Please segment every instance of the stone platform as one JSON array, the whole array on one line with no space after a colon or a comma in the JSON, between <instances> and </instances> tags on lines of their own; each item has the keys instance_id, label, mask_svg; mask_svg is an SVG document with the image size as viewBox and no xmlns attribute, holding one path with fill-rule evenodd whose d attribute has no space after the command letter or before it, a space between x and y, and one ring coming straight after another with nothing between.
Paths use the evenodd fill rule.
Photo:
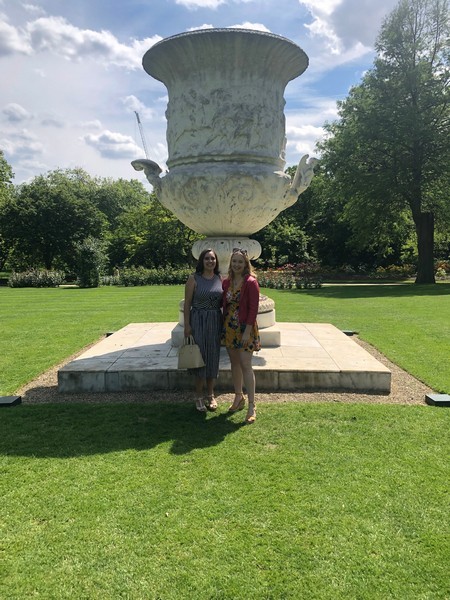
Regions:
<instances>
[{"instance_id":1,"label":"stone platform","mask_svg":"<svg viewBox=\"0 0 450 600\"><path fill-rule=\"evenodd\" d=\"M265 347L253 357L253 362L258 390L265 391L321 390L378 393L389 394L392 373L348 336L331 324L319 323L276 323L281 335L281 347ZM192 389L192 379L187 372L177 370L177 349L171 345L171 333L177 323L132 323L107 337L58 371L58 390L63 393L139 391ZM226 350L221 348L220 371L216 389L232 391L230 364Z\"/></svg>"}]
</instances>

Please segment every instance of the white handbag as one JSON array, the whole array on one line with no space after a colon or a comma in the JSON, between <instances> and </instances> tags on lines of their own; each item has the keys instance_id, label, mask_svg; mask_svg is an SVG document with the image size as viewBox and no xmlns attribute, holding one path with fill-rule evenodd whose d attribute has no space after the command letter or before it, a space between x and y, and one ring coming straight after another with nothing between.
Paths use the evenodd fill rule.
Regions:
<instances>
[{"instance_id":1,"label":"white handbag","mask_svg":"<svg viewBox=\"0 0 450 600\"><path fill-rule=\"evenodd\" d=\"M205 366L205 364L198 345L196 344L194 339L192 335L184 338L183 345L179 348L178 357L178 369L184 369L199 368Z\"/></svg>"}]
</instances>

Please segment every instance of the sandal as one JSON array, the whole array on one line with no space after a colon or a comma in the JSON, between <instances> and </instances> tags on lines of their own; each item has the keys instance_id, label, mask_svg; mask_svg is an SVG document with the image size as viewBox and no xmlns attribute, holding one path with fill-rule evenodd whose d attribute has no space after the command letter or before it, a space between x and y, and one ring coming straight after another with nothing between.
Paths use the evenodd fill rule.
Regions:
<instances>
[{"instance_id":1,"label":"sandal","mask_svg":"<svg viewBox=\"0 0 450 600\"><path fill-rule=\"evenodd\" d=\"M245 397L243 393L239 393L241 394L235 394L235 397L232 405L229 407L228 412L230 413L234 413L243 409L245 405Z\"/></svg>"},{"instance_id":2,"label":"sandal","mask_svg":"<svg viewBox=\"0 0 450 600\"><path fill-rule=\"evenodd\" d=\"M209 395L211 396L207 396L207 409L213 412L217 410L218 406L217 402L213 395Z\"/></svg>"},{"instance_id":3,"label":"sandal","mask_svg":"<svg viewBox=\"0 0 450 600\"><path fill-rule=\"evenodd\" d=\"M206 412L207 409L204 403L204 400L202 396L200 396L196 399L195 404L196 410L200 412Z\"/></svg>"},{"instance_id":4,"label":"sandal","mask_svg":"<svg viewBox=\"0 0 450 600\"><path fill-rule=\"evenodd\" d=\"M247 415L245 421L246 424L253 424L256 420L256 414L255 403L253 402L249 402Z\"/></svg>"}]
</instances>

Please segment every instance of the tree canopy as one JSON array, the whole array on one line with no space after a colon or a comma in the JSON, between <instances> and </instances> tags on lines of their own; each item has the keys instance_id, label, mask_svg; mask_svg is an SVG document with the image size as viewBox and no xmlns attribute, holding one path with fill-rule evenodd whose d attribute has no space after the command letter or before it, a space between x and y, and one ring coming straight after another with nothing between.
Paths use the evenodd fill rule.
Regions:
<instances>
[{"instance_id":1,"label":"tree canopy","mask_svg":"<svg viewBox=\"0 0 450 600\"><path fill-rule=\"evenodd\" d=\"M105 217L89 200L89 194L92 187L92 180L87 173L80 169L63 171L57 170L36 177L32 182L20 185L10 199L0 205L0 229L3 238L9 249L12 264L17 268L43 266L48 269L59 267L73 267L75 245L88 236L100 237L105 227Z\"/></svg>"},{"instance_id":2,"label":"tree canopy","mask_svg":"<svg viewBox=\"0 0 450 600\"><path fill-rule=\"evenodd\" d=\"M335 192L345 199L345 211L348 219L366 240L392 236L400 228L407 228L409 218L413 222L417 238L418 264L416 283L434 283L434 261L433 250L435 221L449 223L448 193L450 157L449 104L449 17L447 0L401 0L397 7L385 20L376 44L378 54L373 67L364 77L361 84L352 89L347 99L339 104L339 120L327 126L329 136L321 145L323 166L333 180Z\"/></svg>"}]
</instances>

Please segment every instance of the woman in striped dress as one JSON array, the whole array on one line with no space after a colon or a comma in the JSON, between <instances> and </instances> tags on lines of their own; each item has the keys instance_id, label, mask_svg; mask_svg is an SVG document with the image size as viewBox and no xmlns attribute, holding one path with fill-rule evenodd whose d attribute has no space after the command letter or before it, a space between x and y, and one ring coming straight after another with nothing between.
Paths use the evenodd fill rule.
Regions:
<instances>
[{"instance_id":1,"label":"woman in striped dress","mask_svg":"<svg viewBox=\"0 0 450 600\"><path fill-rule=\"evenodd\" d=\"M212 411L217 410L217 403L214 397L214 383L217 378L219 369L220 343L222 324L222 286L217 255L213 249L205 249L200 253L195 273L190 275L185 286L184 315L184 333L185 337L192 335L199 347L206 366L196 369L188 369L195 377L196 407L198 411L204 412L208 409ZM206 382L206 397L203 395Z\"/></svg>"}]
</instances>

